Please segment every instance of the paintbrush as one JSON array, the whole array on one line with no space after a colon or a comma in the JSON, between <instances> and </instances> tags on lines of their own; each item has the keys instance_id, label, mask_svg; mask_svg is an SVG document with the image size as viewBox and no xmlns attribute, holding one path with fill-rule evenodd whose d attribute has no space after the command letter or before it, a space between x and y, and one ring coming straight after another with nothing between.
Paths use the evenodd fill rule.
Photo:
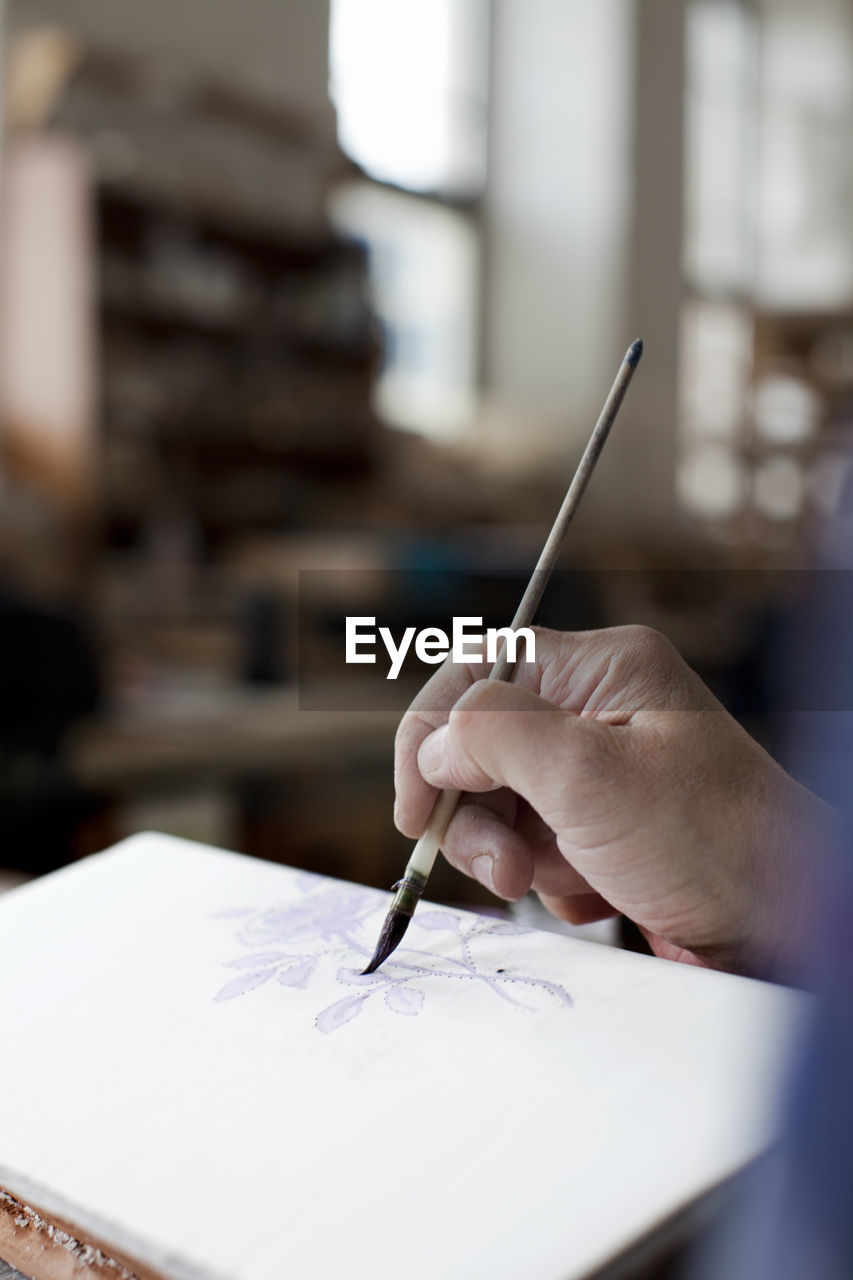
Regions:
<instances>
[{"instance_id":1,"label":"paintbrush","mask_svg":"<svg viewBox=\"0 0 853 1280\"><path fill-rule=\"evenodd\" d=\"M637 340L628 349L550 533L513 619L512 631L530 625L556 562L565 536L585 491L643 351L642 340ZM442 842L461 795L459 790L446 790L439 793L426 828L416 844L402 878L393 887L395 893L373 956L363 975L373 973L400 943L422 895ZM508 647L505 640L488 678L492 680L510 680L515 664L508 659Z\"/></svg>"}]
</instances>

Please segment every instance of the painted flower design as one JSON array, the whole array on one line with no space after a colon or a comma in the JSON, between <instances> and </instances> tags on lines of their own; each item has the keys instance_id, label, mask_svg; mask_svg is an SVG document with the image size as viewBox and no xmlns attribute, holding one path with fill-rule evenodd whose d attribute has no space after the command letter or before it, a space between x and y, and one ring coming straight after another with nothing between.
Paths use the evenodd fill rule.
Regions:
<instances>
[{"instance_id":1,"label":"painted flower design","mask_svg":"<svg viewBox=\"0 0 853 1280\"><path fill-rule=\"evenodd\" d=\"M333 963L336 982L349 991L318 1014L314 1025L324 1034L336 1031L360 1015L368 1003L382 1002L389 1012L405 1017L416 1017L424 1007L430 988L441 982L475 982L489 988L494 995L520 1010L540 1007L542 996L571 1008L572 998L561 985L533 975L488 967L476 960L477 942L488 936L520 934L531 932L506 920L465 915L446 909L426 909L416 912L406 935L413 945L399 947L378 972L364 976L361 971L371 956L374 936L387 905L385 896L377 891L336 883L305 873L297 879L298 898L290 903L257 909L249 907L221 912L218 917L236 923L234 939L245 951L225 965L236 972L214 997L217 1002L230 1001L272 981L285 988L308 988L319 966ZM438 947L420 949L415 945L429 933L445 935ZM535 992L539 1002L524 997Z\"/></svg>"}]
</instances>

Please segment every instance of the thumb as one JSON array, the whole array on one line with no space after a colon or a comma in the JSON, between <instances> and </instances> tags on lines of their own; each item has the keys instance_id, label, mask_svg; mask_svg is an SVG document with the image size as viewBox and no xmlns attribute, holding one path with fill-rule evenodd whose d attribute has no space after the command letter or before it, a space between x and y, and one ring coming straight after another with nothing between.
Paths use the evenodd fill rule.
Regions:
<instances>
[{"instance_id":1,"label":"thumb","mask_svg":"<svg viewBox=\"0 0 853 1280\"><path fill-rule=\"evenodd\" d=\"M480 681L469 688L450 713L447 724L429 735L420 746L417 765L424 779L433 786L481 793L506 786L525 799L554 830L558 815L564 815L574 795L582 794L580 789L608 774L610 779L620 776L614 770L614 737L619 729L559 708L530 691L510 683Z\"/></svg>"}]
</instances>

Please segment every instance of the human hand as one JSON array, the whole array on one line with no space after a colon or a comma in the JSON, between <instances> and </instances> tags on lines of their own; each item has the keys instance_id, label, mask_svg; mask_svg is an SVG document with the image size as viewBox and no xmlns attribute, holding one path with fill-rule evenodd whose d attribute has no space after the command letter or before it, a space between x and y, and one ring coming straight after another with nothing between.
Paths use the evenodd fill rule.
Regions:
<instances>
[{"instance_id":1,"label":"human hand","mask_svg":"<svg viewBox=\"0 0 853 1280\"><path fill-rule=\"evenodd\" d=\"M506 899L520 899L532 888L554 915L577 924L622 912L639 926L657 955L702 965L767 975L779 972L801 901L809 851L831 828L831 810L787 775L725 710L664 637L642 626L567 634L536 628L536 663L517 665L512 683L486 682L487 665L446 663L425 686L400 722L395 747L396 825L407 837L418 838L426 825L439 788L458 788L465 792L441 846L449 862Z\"/></svg>"}]
</instances>

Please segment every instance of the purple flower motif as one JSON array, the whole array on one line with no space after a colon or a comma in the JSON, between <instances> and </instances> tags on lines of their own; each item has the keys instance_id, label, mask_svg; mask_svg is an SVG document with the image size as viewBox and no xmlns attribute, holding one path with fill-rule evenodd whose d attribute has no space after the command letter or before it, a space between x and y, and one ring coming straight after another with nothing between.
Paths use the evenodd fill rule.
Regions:
<instances>
[{"instance_id":1,"label":"purple flower motif","mask_svg":"<svg viewBox=\"0 0 853 1280\"><path fill-rule=\"evenodd\" d=\"M348 939L349 935L359 929L365 918L374 912L381 898L378 893L335 885L307 895L289 906L273 908L256 914L240 930L240 940L246 945L288 943L318 939L328 942Z\"/></svg>"},{"instance_id":2,"label":"purple flower motif","mask_svg":"<svg viewBox=\"0 0 853 1280\"><path fill-rule=\"evenodd\" d=\"M282 988L308 988L317 969L332 960L336 982L359 989L325 1008L316 1016L315 1025L323 1034L339 1029L359 1015L369 1000L380 995L388 1012L411 1017L421 1013L429 987L440 981L476 982L519 1011L540 1007L544 997L571 1008L572 998L561 985L519 971L516 965L509 971L484 965L477 955L479 940L488 937L510 937L531 931L507 920L466 917L450 910L428 909L416 913L413 923L434 934L443 934L428 951L402 945L374 975L362 974L388 901L385 895L304 873L297 878L297 899L287 905L222 912L216 918L233 918L238 921L235 939L248 953L226 962L227 967L243 971L220 990L214 1000L224 1002L251 991L273 978ZM520 996L521 990L533 996L533 1002Z\"/></svg>"}]
</instances>

